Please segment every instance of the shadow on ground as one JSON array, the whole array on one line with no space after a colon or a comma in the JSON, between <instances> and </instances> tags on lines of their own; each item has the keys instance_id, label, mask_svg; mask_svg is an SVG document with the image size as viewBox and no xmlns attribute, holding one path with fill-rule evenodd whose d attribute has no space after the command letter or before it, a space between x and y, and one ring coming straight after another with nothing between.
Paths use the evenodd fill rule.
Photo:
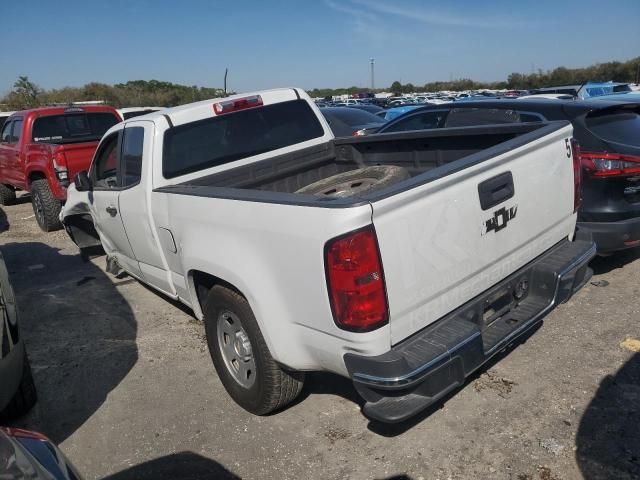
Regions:
<instances>
[{"instance_id":1,"label":"shadow on ground","mask_svg":"<svg viewBox=\"0 0 640 480\"><path fill-rule=\"evenodd\" d=\"M2 208L0 208L0 233L7 231L9 229L10 225L7 218L6 214Z\"/></svg>"},{"instance_id":2,"label":"shadow on ground","mask_svg":"<svg viewBox=\"0 0 640 480\"><path fill-rule=\"evenodd\" d=\"M601 383L599 389L587 408L580 422L576 438L576 459L585 480L626 479L640 479L640 354L636 353L615 375L606 377Z\"/></svg>"},{"instance_id":3,"label":"shadow on ground","mask_svg":"<svg viewBox=\"0 0 640 480\"><path fill-rule=\"evenodd\" d=\"M155 459L127 469L105 478L102 480L202 480L206 479L225 480L240 480L240 477L234 474L217 462L199 455L192 452L181 452Z\"/></svg>"},{"instance_id":4,"label":"shadow on ground","mask_svg":"<svg viewBox=\"0 0 640 480\"><path fill-rule=\"evenodd\" d=\"M61 443L86 422L103 404L107 396L123 379L135 364L138 357L136 342L137 326L132 309L103 271L91 263L82 262L78 255L60 255L59 250L42 243L27 242L3 244L2 249L18 299L21 315L21 323L33 369L39 400L32 412L16 422L16 426L43 432L56 443Z\"/></svg>"},{"instance_id":5,"label":"shadow on ground","mask_svg":"<svg viewBox=\"0 0 640 480\"><path fill-rule=\"evenodd\" d=\"M604 257L600 256L596 256L594 260L590 264L591 267L596 275L605 274L617 269L623 268L626 265L640 258L640 247L621 251L609 256Z\"/></svg>"}]
</instances>

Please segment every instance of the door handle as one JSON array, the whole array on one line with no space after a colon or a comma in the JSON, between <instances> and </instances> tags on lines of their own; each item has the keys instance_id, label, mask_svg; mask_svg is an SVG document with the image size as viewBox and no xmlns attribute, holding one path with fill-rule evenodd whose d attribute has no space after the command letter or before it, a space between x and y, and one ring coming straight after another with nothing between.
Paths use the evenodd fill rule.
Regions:
<instances>
[{"instance_id":1,"label":"door handle","mask_svg":"<svg viewBox=\"0 0 640 480\"><path fill-rule=\"evenodd\" d=\"M115 217L116 216L118 212L115 206L110 205L106 207L106 211L113 217Z\"/></svg>"},{"instance_id":2,"label":"door handle","mask_svg":"<svg viewBox=\"0 0 640 480\"><path fill-rule=\"evenodd\" d=\"M509 171L486 180L478 185L478 190L480 202L482 210L486 210L503 202L513 197L515 192L512 173Z\"/></svg>"}]
</instances>

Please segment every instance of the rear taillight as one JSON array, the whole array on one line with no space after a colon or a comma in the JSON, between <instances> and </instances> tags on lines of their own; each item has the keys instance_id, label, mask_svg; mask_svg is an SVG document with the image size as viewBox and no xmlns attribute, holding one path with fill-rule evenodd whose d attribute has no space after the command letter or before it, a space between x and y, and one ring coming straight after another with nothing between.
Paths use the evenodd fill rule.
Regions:
<instances>
[{"instance_id":1,"label":"rear taillight","mask_svg":"<svg viewBox=\"0 0 640 480\"><path fill-rule=\"evenodd\" d=\"M582 185L581 151L579 143L574 139L571 140L572 158L573 163L574 185L574 214L579 208L581 203Z\"/></svg>"},{"instance_id":2,"label":"rear taillight","mask_svg":"<svg viewBox=\"0 0 640 480\"><path fill-rule=\"evenodd\" d=\"M388 310L384 277L376 235L372 225L364 228L329 241L325 247L325 264L328 290L334 321L341 329L360 332L370 331L388 323Z\"/></svg>"},{"instance_id":3,"label":"rear taillight","mask_svg":"<svg viewBox=\"0 0 640 480\"><path fill-rule=\"evenodd\" d=\"M602 178L619 177L634 176L640 174L640 156L601 152L581 152L580 155L582 167L591 177Z\"/></svg>"},{"instance_id":4,"label":"rear taillight","mask_svg":"<svg viewBox=\"0 0 640 480\"><path fill-rule=\"evenodd\" d=\"M69 181L68 174L67 164L66 159L64 152L56 152L53 157L53 162L54 170L59 181L63 183L63 184Z\"/></svg>"},{"instance_id":5,"label":"rear taillight","mask_svg":"<svg viewBox=\"0 0 640 480\"><path fill-rule=\"evenodd\" d=\"M213 106L214 110L217 115L225 114L241 110L263 106L263 102L260 95L255 95L247 97L233 100L223 101L218 103L214 103Z\"/></svg>"}]
</instances>

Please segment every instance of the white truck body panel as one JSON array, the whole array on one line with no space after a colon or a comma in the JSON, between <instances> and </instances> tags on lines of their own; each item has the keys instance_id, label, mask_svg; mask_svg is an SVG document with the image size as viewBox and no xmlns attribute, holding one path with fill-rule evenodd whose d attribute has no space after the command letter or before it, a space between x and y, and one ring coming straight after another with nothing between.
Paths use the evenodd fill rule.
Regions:
<instances>
[{"instance_id":1,"label":"white truck body panel","mask_svg":"<svg viewBox=\"0 0 640 480\"><path fill-rule=\"evenodd\" d=\"M543 253L561 239L571 237L575 228L576 216L573 212L573 189L552 188L550 178L557 186L573 184L573 169L570 161L557 161L566 158L565 140L571 137L572 127L566 127L529 144L435 181L373 203L373 221L378 237L385 273L391 320L391 343L396 343L430 324ZM478 197L478 183L507 171L512 172L516 195L503 203L483 212ZM517 209L516 214L505 229L497 232L484 232L485 221L502 206Z\"/></svg>"},{"instance_id":2,"label":"white truck body panel","mask_svg":"<svg viewBox=\"0 0 640 480\"><path fill-rule=\"evenodd\" d=\"M139 185L115 193L133 258L107 242L113 232L87 194L71 187L60 219L90 212L107 253L126 257L121 266L142 281L193 308L198 319L203 316L193 279L195 271L212 275L236 287L248 299L273 358L290 368L302 370L327 370L347 376L343 354L378 355L492 285L571 234L574 228L572 162L566 155L564 139L572 136L569 126L525 146L450 175L372 203L364 202L350 208L328 208L168 193L160 189L331 141L334 137L322 114L304 92L291 89L258 92L265 105L301 98L311 106L324 130L323 136L302 143L169 179L164 178L162 168L163 136L167 129L214 116L213 104L221 98L165 110L115 125L106 135L135 125L146 128L142 175ZM389 324L367 333L354 333L339 328L333 321L324 268L324 247L328 240L372 223L377 232L385 276L390 316ZM513 172L516 195L504 204L508 207L517 206L517 215L507 229L482 235L482 224L499 206L483 212L478 203L477 183L508 170Z\"/></svg>"}]
</instances>

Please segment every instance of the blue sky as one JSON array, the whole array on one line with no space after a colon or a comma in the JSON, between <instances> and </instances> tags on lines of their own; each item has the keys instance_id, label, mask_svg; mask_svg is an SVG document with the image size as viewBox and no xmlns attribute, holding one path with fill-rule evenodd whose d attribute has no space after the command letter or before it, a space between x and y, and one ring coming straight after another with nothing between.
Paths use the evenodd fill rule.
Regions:
<instances>
[{"instance_id":1,"label":"blue sky","mask_svg":"<svg viewBox=\"0 0 640 480\"><path fill-rule=\"evenodd\" d=\"M640 55L640 0L618 0L614 7L601 0L560 1L416 0L228 0L224 2L199 0L78 0L50 1L26 0L5 2L1 11L4 48L0 49L0 94L8 92L18 75L25 75L44 88L79 86L91 81L117 83L137 79L155 79L200 86L221 86L225 66L229 68L229 87L239 92L281 86L319 87L362 86L369 85L369 57L376 58L376 87L389 86L394 80L422 84L428 81L467 77L485 81L505 79L510 72L553 68L560 65L573 67L614 60L624 60Z\"/></svg>"}]
</instances>

